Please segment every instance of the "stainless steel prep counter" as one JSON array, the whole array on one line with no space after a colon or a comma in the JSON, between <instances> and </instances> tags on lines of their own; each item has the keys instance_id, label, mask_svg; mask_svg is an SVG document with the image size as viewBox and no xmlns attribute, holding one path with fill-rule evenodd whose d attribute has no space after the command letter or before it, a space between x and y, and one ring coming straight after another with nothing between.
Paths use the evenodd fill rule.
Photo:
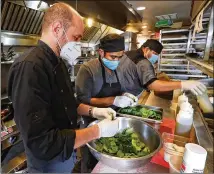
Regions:
<instances>
[{"instance_id":1,"label":"stainless steel prep counter","mask_svg":"<svg viewBox=\"0 0 214 174\"><path fill-rule=\"evenodd\" d=\"M190 103L192 104L195 111L194 117L193 126L194 127L192 132L194 133L193 137L195 137L195 142L197 143L206 149L208 153L205 170L205 173L213 173L213 139L211 134L206 124L202 114L199 108L195 99L189 93L188 97L190 97ZM170 109L171 104L170 100L165 99L155 96L153 92L150 93L144 92L140 98L139 99L139 104L151 105L152 106L162 107L164 112L163 115L164 117L173 119L177 118L174 116L176 115L174 111ZM164 173L169 172L169 169L156 164L150 162L145 166L141 168L141 170L124 171L126 173L148 173L146 172L153 173ZM92 172L93 173L113 173L118 172L123 173L123 171L119 171L116 170L108 167L99 162L96 166Z\"/></svg>"}]
</instances>

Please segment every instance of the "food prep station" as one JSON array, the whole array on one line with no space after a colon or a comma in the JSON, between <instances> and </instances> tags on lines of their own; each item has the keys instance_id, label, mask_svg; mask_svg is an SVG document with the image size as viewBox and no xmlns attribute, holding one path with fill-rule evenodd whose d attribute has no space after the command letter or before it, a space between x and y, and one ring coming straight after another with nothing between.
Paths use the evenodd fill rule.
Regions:
<instances>
[{"instance_id":1,"label":"food prep station","mask_svg":"<svg viewBox=\"0 0 214 174\"><path fill-rule=\"evenodd\" d=\"M188 95L189 100L193 107L194 108L193 127L191 131L191 137L193 140L193 142L200 145L206 149L208 153L206 162L205 173L213 173L213 136L208 126L195 98L194 97L190 92ZM157 162L153 162L154 160L150 161L146 165L136 169L128 170L124 170L122 169L120 170L112 168L106 165L101 162L99 162L92 172L93 173L149 173L167 173L169 172L169 168L167 168ZM164 99L155 95L153 91L150 93L146 92L140 96L139 104L144 104L144 105L160 107L163 109L163 118L175 120L176 118L175 110L171 109L170 110L171 104L171 100ZM160 131L160 125L157 125L153 124L152 126L158 130ZM162 155L161 157L157 157L162 159L164 158Z\"/></svg>"}]
</instances>

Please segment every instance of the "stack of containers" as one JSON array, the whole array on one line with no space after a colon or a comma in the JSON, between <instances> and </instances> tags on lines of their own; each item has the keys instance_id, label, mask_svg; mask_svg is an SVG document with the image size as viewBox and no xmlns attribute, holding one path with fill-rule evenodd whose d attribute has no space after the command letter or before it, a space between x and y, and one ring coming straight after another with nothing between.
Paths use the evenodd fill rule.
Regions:
<instances>
[{"instance_id":1,"label":"stack of containers","mask_svg":"<svg viewBox=\"0 0 214 174\"><path fill-rule=\"evenodd\" d=\"M183 156L184 154L185 144L189 142L189 138L179 136L171 134L164 132L162 135L164 151L164 160L167 162L169 162L170 157L175 155L176 156L184 157Z\"/></svg>"},{"instance_id":2,"label":"stack of containers","mask_svg":"<svg viewBox=\"0 0 214 174\"><path fill-rule=\"evenodd\" d=\"M164 143L164 160L169 163L170 168L169 171L171 173L203 173L204 171L206 161L207 153L206 149L196 144L190 143L189 135L192 127L193 121L193 115L194 111L191 104L189 103L188 98L185 94L183 94L178 97L178 108L179 112L178 113L176 112L177 116L176 119L176 126L175 133L176 135L165 133L162 134L162 138Z\"/></svg>"}]
</instances>

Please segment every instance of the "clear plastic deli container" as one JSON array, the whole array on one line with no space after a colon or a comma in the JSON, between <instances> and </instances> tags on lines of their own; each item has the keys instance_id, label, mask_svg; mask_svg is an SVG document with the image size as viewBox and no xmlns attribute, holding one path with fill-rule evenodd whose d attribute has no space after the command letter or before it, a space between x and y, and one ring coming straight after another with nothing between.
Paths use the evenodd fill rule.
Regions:
<instances>
[{"instance_id":1,"label":"clear plastic deli container","mask_svg":"<svg viewBox=\"0 0 214 174\"><path fill-rule=\"evenodd\" d=\"M173 134L165 133L165 131L162 135L164 151L164 160L167 162L169 162L170 156L175 155L175 156L179 156L183 157L185 148L185 144L189 143L190 141L190 139L185 137L179 136Z\"/></svg>"},{"instance_id":2,"label":"clear plastic deli container","mask_svg":"<svg viewBox=\"0 0 214 174\"><path fill-rule=\"evenodd\" d=\"M183 157L179 156L171 155L173 156L170 156L169 162L170 170L169 168L169 173L180 173L180 169L182 164Z\"/></svg>"}]
</instances>

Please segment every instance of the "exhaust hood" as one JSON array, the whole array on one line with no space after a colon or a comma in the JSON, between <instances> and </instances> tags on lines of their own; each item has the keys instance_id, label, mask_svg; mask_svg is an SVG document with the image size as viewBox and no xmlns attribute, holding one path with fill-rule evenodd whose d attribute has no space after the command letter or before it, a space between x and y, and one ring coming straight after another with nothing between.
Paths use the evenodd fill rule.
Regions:
<instances>
[{"instance_id":1,"label":"exhaust hood","mask_svg":"<svg viewBox=\"0 0 214 174\"><path fill-rule=\"evenodd\" d=\"M4 45L31 46L35 45L40 36L42 27L41 26L44 14L44 10L49 7L47 3L42 1L28 1L13 1L1 0L1 29L2 31L1 35L2 41ZM93 22L93 26L89 27L85 25L84 33L81 42L86 43L94 44L94 45L98 44L100 39L106 35L110 33L117 33L121 35L122 31L109 26L105 24L102 24L98 22ZM84 18L84 22L86 23L86 18Z\"/></svg>"},{"instance_id":2,"label":"exhaust hood","mask_svg":"<svg viewBox=\"0 0 214 174\"><path fill-rule=\"evenodd\" d=\"M44 14L44 12L42 11L36 10L22 6L12 2L3 0L1 2L1 12L2 10L1 17L1 30L5 31L9 31L16 32L24 34L34 34L39 35L41 31L41 25Z\"/></svg>"}]
</instances>

